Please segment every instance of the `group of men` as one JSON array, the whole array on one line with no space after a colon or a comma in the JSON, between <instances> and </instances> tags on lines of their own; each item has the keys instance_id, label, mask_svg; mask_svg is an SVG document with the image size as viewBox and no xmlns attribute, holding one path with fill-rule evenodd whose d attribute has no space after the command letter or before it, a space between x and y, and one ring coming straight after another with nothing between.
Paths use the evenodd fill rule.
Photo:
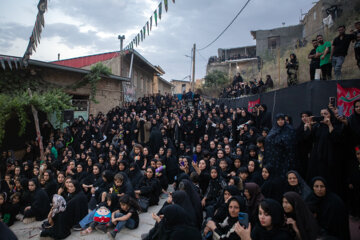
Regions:
<instances>
[{"instance_id":1,"label":"group of men","mask_svg":"<svg viewBox=\"0 0 360 240\"><path fill-rule=\"evenodd\" d=\"M321 69L322 80L332 80L332 68L334 68L334 72L336 80L340 80L342 76L342 66L348 53L348 50L351 42L355 42L354 48L357 65L360 70L360 20L355 25L356 30L351 30L350 34L346 34L346 27L342 25L338 27L338 36L334 38L333 42L328 41L324 41L323 35L318 35L312 42L314 48L311 51L308 56L309 59L311 59L310 66L310 76L311 80L315 80L316 69Z\"/></svg>"}]
</instances>

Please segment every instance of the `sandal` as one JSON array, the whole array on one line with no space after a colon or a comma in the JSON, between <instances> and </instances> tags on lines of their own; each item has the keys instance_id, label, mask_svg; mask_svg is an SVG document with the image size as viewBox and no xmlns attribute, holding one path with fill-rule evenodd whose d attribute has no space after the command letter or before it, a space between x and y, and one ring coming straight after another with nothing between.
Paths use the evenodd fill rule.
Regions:
<instances>
[{"instance_id":1,"label":"sandal","mask_svg":"<svg viewBox=\"0 0 360 240\"><path fill-rule=\"evenodd\" d=\"M92 231L92 229L90 228L88 228L80 232L81 237L82 236L90 234Z\"/></svg>"}]
</instances>

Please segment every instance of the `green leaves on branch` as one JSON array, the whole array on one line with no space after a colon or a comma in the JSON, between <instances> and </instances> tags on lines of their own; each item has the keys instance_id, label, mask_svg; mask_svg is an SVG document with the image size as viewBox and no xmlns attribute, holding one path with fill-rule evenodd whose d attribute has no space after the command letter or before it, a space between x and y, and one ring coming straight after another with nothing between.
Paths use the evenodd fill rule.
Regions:
<instances>
[{"instance_id":1,"label":"green leaves on branch","mask_svg":"<svg viewBox=\"0 0 360 240\"><path fill-rule=\"evenodd\" d=\"M0 145L5 134L5 123L13 117L17 117L19 121L20 125L19 136L23 135L26 129L26 125L29 121L27 112L31 112L31 104L39 111L47 113L56 113L57 119L61 119L61 115L63 110L70 109L72 108L71 103L71 97L61 90L57 89L53 89L45 92L33 92L33 96L31 99L26 89L13 94L7 94L1 93L0 96Z\"/></svg>"},{"instance_id":2,"label":"green leaves on branch","mask_svg":"<svg viewBox=\"0 0 360 240\"><path fill-rule=\"evenodd\" d=\"M90 72L83 79L72 86L73 89L76 89L85 86L89 84L91 89L90 96L90 100L94 102L94 103L98 103L95 97L96 96L97 88L97 83L101 80L101 76L109 76L111 73L111 69L103 64L101 63L97 63L97 64L91 67Z\"/></svg>"},{"instance_id":3,"label":"green leaves on branch","mask_svg":"<svg viewBox=\"0 0 360 240\"><path fill-rule=\"evenodd\" d=\"M229 84L229 79L227 75L220 71L216 70L212 72L205 76L205 82L204 87L207 88L217 88L222 87L228 84Z\"/></svg>"}]
</instances>

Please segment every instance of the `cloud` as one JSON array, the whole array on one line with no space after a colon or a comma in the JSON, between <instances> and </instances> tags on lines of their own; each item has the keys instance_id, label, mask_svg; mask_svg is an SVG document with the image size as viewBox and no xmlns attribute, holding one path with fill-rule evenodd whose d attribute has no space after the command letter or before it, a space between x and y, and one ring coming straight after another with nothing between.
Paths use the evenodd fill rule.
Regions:
<instances>
[{"instance_id":1,"label":"cloud","mask_svg":"<svg viewBox=\"0 0 360 240\"><path fill-rule=\"evenodd\" d=\"M129 43L139 32L149 19L159 4L160 0L66 0L50 0L48 10L45 14L45 28L42 34L41 43L38 47L37 51L32 57L41 60L55 60L59 51L62 58L67 58L118 50L119 46L118 34L125 35L125 44ZM245 3L247 0L212 0L178 1L174 4L169 0L169 11L165 12L164 7L162 19L158 21L158 27L153 21L153 29L137 49L142 55L155 65L160 65L166 72L165 79L181 79L190 73L190 59L183 55L191 55L191 48L195 42L198 49L208 44L223 30ZM216 55L218 48L238 47L256 44L250 34L251 30L275 28L280 27L283 21L288 25L299 24L300 8L305 12L312 6L312 0L293 1L275 0L257 0L251 1L249 5L222 37L207 49L197 54L196 67L196 75L198 79L205 75L207 58ZM37 13L36 2L24 0L5 1L0 11L0 53L12 55L22 55L25 50Z\"/></svg>"}]
</instances>

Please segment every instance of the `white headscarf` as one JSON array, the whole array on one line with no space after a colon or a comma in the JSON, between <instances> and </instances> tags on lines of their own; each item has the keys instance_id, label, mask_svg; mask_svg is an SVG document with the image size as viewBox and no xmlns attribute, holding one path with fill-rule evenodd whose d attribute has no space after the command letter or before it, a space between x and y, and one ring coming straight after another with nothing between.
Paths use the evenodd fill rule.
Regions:
<instances>
[{"instance_id":1,"label":"white headscarf","mask_svg":"<svg viewBox=\"0 0 360 240\"><path fill-rule=\"evenodd\" d=\"M56 213L64 212L66 209L66 203L65 199L61 196L57 194L54 194L53 197L53 201L52 199L53 204L52 217L54 217Z\"/></svg>"}]
</instances>

